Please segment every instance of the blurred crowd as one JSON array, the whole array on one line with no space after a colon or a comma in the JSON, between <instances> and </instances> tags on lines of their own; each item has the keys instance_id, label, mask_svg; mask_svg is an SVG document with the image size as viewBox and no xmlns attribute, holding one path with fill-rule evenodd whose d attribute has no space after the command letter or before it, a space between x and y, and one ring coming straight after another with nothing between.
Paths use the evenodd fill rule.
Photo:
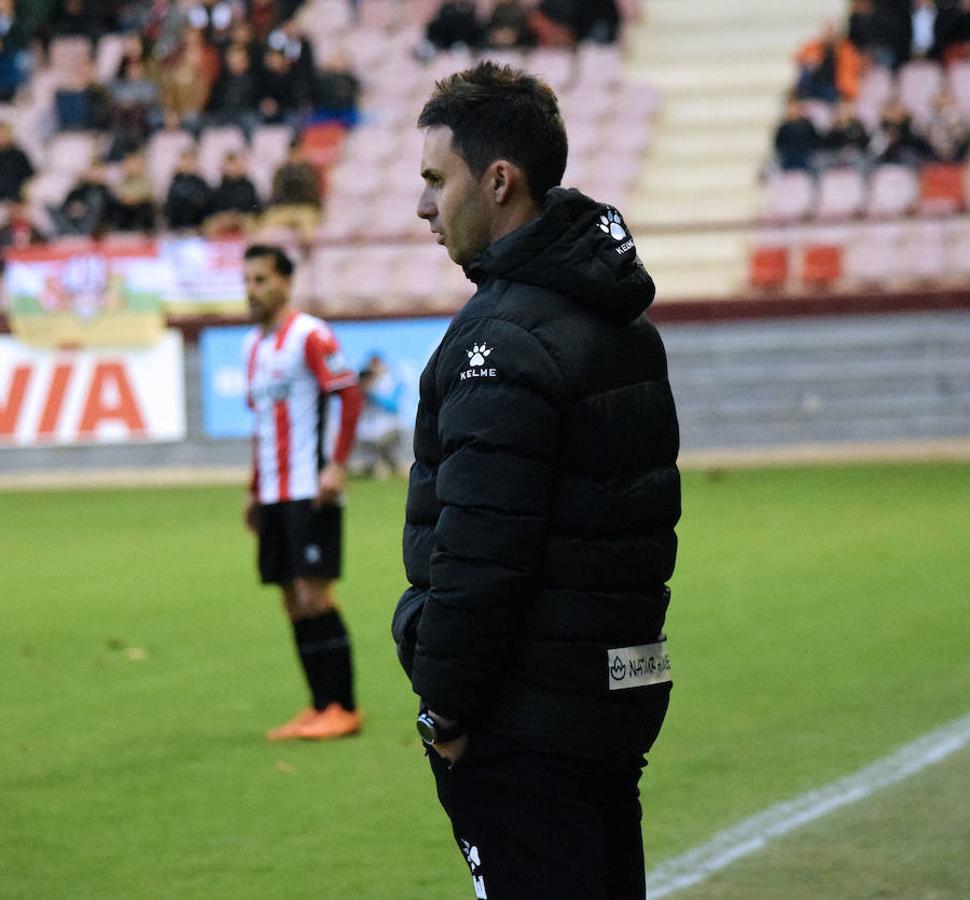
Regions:
<instances>
[{"instance_id":1,"label":"blurred crowd","mask_svg":"<svg viewBox=\"0 0 970 900\"><path fill-rule=\"evenodd\" d=\"M435 52L461 46L473 49L502 49L541 46L570 47L582 40L605 44L613 43L618 39L622 22L635 13L635 4L614 0L538 0L532 3L521 0L497 0L487 14L482 16L474 0L444 0L437 13L427 24L425 45L418 50L418 56L427 56Z\"/></svg>"},{"instance_id":2,"label":"blurred crowd","mask_svg":"<svg viewBox=\"0 0 970 900\"><path fill-rule=\"evenodd\" d=\"M917 168L929 163L964 163L970 150L970 121L954 94L949 72L970 60L970 0L850 0L848 17L841 24L827 23L819 34L796 50L797 77L787 100L785 115L774 133L774 165L783 170L803 170L816 173L832 167L853 166L866 172L880 164L900 164ZM901 91L902 83L915 73L932 86L932 94L917 103ZM890 86L884 95L876 95L877 108L869 108L873 98L866 95L866 84L883 82Z\"/></svg>"},{"instance_id":3,"label":"blurred crowd","mask_svg":"<svg viewBox=\"0 0 970 900\"><path fill-rule=\"evenodd\" d=\"M220 181L213 186L201 176L196 150L182 151L165 197L157 197L146 169L146 151L152 138L162 132L184 132L197 139L207 128L235 126L249 139L259 126L275 125L289 128L293 147L274 177L267 207L302 205L319 210L323 185L320 170L309 161L298 140L307 124L331 120L349 123L355 120L361 82L339 54L319 61L297 18L303 0L66 0L0 0L0 102L10 103L30 87L31 78L50 64L49 53L61 38L80 38L90 43L54 92L49 129L51 137L72 132L103 135L103 148L47 219L48 236L102 234L106 232L199 229L214 235L245 230L264 210L249 173L245 151L235 150L224 156ZM24 188L35 173L31 159L17 143L9 123L0 121L0 204L6 206L0 246L18 245L43 238L24 201ZM99 83L95 66L98 44L110 36L124 45L114 76Z\"/></svg>"},{"instance_id":4,"label":"blurred crowd","mask_svg":"<svg viewBox=\"0 0 970 900\"><path fill-rule=\"evenodd\" d=\"M124 232L189 231L215 236L239 233L264 224L293 225L304 235L318 225L326 187L326 170L307 139L308 129L325 122L352 128L358 119L362 82L346 55L335 50L325 59L304 26L310 10L299 0L0 0L0 104L23 104L41 75L58 70L43 128L45 144L69 134L98 135L96 158L59 195L56 205L44 200L42 216L28 189L48 155L20 145L0 106L0 247L17 246L50 237ZM624 21L636 13L637 0L496 0L488 5L467 0L442 0L428 21L414 57L423 64L442 51L464 46L473 51L615 42ZM276 170L254 182L250 151L254 134L271 127L288 130L289 153ZM228 127L242 131L244 144L226 149L217 181L210 164L203 173L198 151L208 133ZM190 138L186 144L172 141L171 178L160 184L152 165L152 149L170 135ZM101 65L103 41L120 48L109 72ZM86 47L64 66L64 43ZM347 0L351 21L360 21L360 0Z\"/></svg>"}]
</instances>

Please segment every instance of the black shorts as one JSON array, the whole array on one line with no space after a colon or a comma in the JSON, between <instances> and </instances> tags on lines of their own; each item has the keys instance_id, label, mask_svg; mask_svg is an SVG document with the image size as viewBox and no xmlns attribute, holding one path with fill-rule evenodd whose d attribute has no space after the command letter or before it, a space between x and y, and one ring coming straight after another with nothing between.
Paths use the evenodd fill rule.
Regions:
<instances>
[{"instance_id":1,"label":"black shorts","mask_svg":"<svg viewBox=\"0 0 970 900\"><path fill-rule=\"evenodd\" d=\"M258 559L260 578L263 583L285 584L299 578L336 579L341 573L342 537L342 507L337 505L314 507L313 502L309 499L259 505L259 544Z\"/></svg>"}]
</instances>

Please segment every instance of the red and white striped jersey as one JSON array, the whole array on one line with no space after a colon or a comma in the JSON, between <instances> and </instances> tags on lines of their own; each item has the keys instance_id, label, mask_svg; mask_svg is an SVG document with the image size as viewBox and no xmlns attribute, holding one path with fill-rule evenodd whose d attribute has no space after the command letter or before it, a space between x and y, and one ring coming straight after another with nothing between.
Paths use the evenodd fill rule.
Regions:
<instances>
[{"instance_id":1,"label":"red and white striped jersey","mask_svg":"<svg viewBox=\"0 0 970 900\"><path fill-rule=\"evenodd\" d=\"M246 336L244 347L247 376L247 401L255 416L253 490L260 503L266 504L289 500L309 499L317 495L319 473L325 463L324 436L328 394L356 386L357 376L342 359L338 342L326 323L305 313L291 312L269 334L257 327ZM353 440L354 419L348 436L343 425L334 457L344 463Z\"/></svg>"}]
</instances>

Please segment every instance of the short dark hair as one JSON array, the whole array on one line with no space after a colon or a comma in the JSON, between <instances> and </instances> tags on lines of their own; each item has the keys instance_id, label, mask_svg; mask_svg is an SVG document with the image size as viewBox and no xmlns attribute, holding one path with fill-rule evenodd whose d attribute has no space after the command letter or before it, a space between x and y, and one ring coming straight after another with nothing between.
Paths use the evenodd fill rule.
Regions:
<instances>
[{"instance_id":1,"label":"short dark hair","mask_svg":"<svg viewBox=\"0 0 970 900\"><path fill-rule=\"evenodd\" d=\"M516 68L485 61L470 69L456 73L436 83L434 92L421 111L417 126L424 128L440 125L451 128L453 149L465 162L475 177L480 178L491 163L498 159L508 159L524 171L532 199L541 205L548 190L560 184L565 169L568 150L567 136L555 93L545 82Z\"/></svg>"},{"instance_id":2,"label":"short dark hair","mask_svg":"<svg viewBox=\"0 0 970 900\"><path fill-rule=\"evenodd\" d=\"M266 244L252 244L244 251L244 260L248 260L260 258L269 258L273 260L276 272L285 277L292 277L294 270L294 265L291 259L280 247Z\"/></svg>"}]
</instances>

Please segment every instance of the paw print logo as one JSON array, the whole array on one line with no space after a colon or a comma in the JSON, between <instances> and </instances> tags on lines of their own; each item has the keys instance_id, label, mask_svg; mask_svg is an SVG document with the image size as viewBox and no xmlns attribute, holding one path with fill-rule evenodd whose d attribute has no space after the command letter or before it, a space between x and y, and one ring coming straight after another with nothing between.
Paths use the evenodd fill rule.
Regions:
<instances>
[{"instance_id":1,"label":"paw print logo","mask_svg":"<svg viewBox=\"0 0 970 900\"><path fill-rule=\"evenodd\" d=\"M628 235L619 212L612 208L608 208L606 213L600 216L597 224L600 230L610 235L614 240L619 241L624 240Z\"/></svg>"},{"instance_id":2,"label":"paw print logo","mask_svg":"<svg viewBox=\"0 0 970 900\"><path fill-rule=\"evenodd\" d=\"M492 353L492 348L486 348L486 342L482 342L480 346L474 343L472 350L465 350L469 359L469 367L484 366L486 358Z\"/></svg>"}]
</instances>

